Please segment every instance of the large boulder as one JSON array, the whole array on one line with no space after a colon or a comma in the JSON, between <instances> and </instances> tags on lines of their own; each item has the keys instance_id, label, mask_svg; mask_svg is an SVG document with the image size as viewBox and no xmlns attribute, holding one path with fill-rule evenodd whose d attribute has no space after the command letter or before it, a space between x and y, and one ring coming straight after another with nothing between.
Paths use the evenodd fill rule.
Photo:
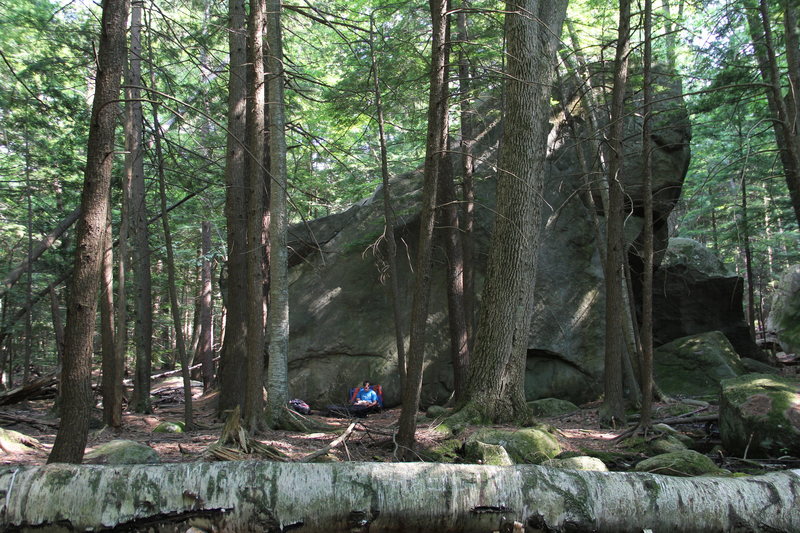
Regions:
<instances>
[{"instance_id":1,"label":"large boulder","mask_svg":"<svg viewBox=\"0 0 800 533\"><path fill-rule=\"evenodd\" d=\"M364 378L383 385L385 405L392 406L401 402L393 320L380 245L384 233L382 186L371 196L354 205L344 212L294 226L291 230L289 382L291 396L302 398L314 406L343 402L348 384ZM596 211L575 146L591 154L593 147L579 144L572 135L575 130L580 139L591 138L581 117L573 117L571 126L564 117L553 129L546 169L541 245L537 260L535 310L530 332L525 381L527 400L557 396L579 404L597 398L602 391L604 331L604 281L594 222ZM665 218L677 198L689 161L689 122L679 99L663 98L660 104L653 161L659 221ZM446 402L453 392L453 380L450 360L443 256L437 246L431 290L421 402L423 406ZM421 188L421 171L393 178L390 191L397 220L395 231L399 253L400 308L404 310L403 325L407 331L414 275L409 266L416 254ZM495 201L495 154L500 126L489 128L476 148L477 174L473 264L476 268L476 290L483 286ZM641 170L638 165L640 149L635 142L625 144L632 163L625 165L625 182L637 211L626 220L626 236L633 243L641 232ZM640 117L631 115L626 126L632 132L640 128ZM658 243L666 243L663 223L658 231Z\"/></svg>"},{"instance_id":2,"label":"large boulder","mask_svg":"<svg viewBox=\"0 0 800 533\"><path fill-rule=\"evenodd\" d=\"M681 396L714 396L718 394L721 380L735 377L744 373L744 368L738 355L729 341L721 332L716 331L680 338L663 345L654 350L654 379L663 391L670 395Z\"/></svg>"},{"instance_id":3,"label":"large boulder","mask_svg":"<svg viewBox=\"0 0 800 533\"><path fill-rule=\"evenodd\" d=\"M111 465L132 464L147 464L160 463L160 458L156 451L144 444L128 440L121 439L111 441L100 445L85 454L85 462L91 464L107 464Z\"/></svg>"},{"instance_id":4,"label":"large boulder","mask_svg":"<svg viewBox=\"0 0 800 533\"><path fill-rule=\"evenodd\" d=\"M671 238L662 263L654 274L653 308L654 318L653 332L655 346L666 343L678 338L711 331L721 331L730 341L738 354L763 361L765 356L756 346L750 335L742 307L744 284L743 279L729 271L713 252L700 242L686 238Z\"/></svg>"},{"instance_id":5,"label":"large boulder","mask_svg":"<svg viewBox=\"0 0 800 533\"><path fill-rule=\"evenodd\" d=\"M723 381L720 399L719 421L721 438L724 447L729 453L737 456L762 457L790 455L800 458L800 382L796 378L784 377L771 374L747 374L739 377Z\"/></svg>"},{"instance_id":6,"label":"large boulder","mask_svg":"<svg viewBox=\"0 0 800 533\"><path fill-rule=\"evenodd\" d=\"M777 284L771 300L770 313L767 321L767 331L775 334L780 347L787 353L800 353L800 265L794 265L786 271Z\"/></svg>"}]
</instances>

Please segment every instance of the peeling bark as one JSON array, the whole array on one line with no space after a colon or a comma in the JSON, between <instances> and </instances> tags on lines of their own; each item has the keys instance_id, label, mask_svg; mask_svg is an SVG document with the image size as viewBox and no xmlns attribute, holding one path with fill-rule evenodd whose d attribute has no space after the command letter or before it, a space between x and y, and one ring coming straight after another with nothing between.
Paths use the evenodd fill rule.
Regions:
<instances>
[{"instance_id":1,"label":"peeling bark","mask_svg":"<svg viewBox=\"0 0 800 533\"><path fill-rule=\"evenodd\" d=\"M151 528L155 531L175 530L177 526L193 526L207 530L234 531L474 531L511 530L515 521L522 523L527 531L731 531L800 531L800 513L795 512L800 488L800 469L747 478L680 478L641 473L609 473L561 470L529 465L510 467L424 463L384 464L365 463L309 464L242 461L232 462L116 466L49 465L42 467L5 468L0 473L0 494L4 503L0 526L4 530L98 530L106 528Z\"/></svg>"}]
</instances>

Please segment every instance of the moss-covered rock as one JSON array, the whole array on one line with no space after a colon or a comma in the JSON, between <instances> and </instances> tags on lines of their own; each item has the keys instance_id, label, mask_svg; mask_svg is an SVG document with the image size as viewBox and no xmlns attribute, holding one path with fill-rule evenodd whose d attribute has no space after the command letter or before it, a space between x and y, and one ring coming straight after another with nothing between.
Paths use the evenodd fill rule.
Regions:
<instances>
[{"instance_id":1,"label":"moss-covered rock","mask_svg":"<svg viewBox=\"0 0 800 533\"><path fill-rule=\"evenodd\" d=\"M176 422L164 421L157 425L153 430L154 433L183 433L185 429L185 426L183 422Z\"/></svg>"},{"instance_id":2,"label":"moss-covered rock","mask_svg":"<svg viewBox=\"0 0 800 533\"><path fill-rule=\"evenodd\" d=\"M788 377L769 374L748 374L740 377L723 381L720 399L720 432L723 444L728 453L741 456L747 451L748 457L762 457L788 455L800 456L800 380Z\"/></svg>"},{"instance_id":3,"label":"moss-covered rock","mask_svg":"<svg viewBox=\"0 0 800 533\"><path fill-rule=\"evenodd\" d=\"M682 450L658 455L640 462L635 467L635 471L640 472L647 472L675 476L681 476L685 477L702 475L721 474L726 472L717 467L711 459L701 453L691 450Z\"/></svg>"},{"instance_id":4,"label":"moss-covered rock","mask_svg":"<svg viewBox=\"0 0 800 533\"><path fill-rule=\"evenodd\" d=\"M509 466L514 464L506 449L499 445L489 444L478 441L469 441L464 448L464 457L467 462L480 464L500 466Z\"/></svg>"},{"instance_id":5,"label":"moss-covered rock","mask_svg":"<svg viewBox=\"0 0 800 533\"><path fill-rule=\"evenodd\" d=\"M683 442L673 435L666 435L650 442L649 446L653 453L657 454L661 454L679 451L686 450L687 446Z\"/></svg>"},{"instance_id":6,"label":"moss-covered rock","mask_svg":"<svg viewBox=\"0 0 800 533\"><path fill-rule=\"evenodd\" d=\"M575 457L558 458L545 461L542 465L557 468L571 470L596 471L606 472L608 469L604 462L598 458L587 456L573 456Z\"/></svg>"},{"instance_id":7,"label":"moss-covered rock","mask_svg":"<svg viewBox=\"0 0 800 533\"><path fill-rule=\"evenodd\" d=\"M459 439L448 439L429 449L424 452L425 457L432 461L446 463L452 463L461 459L461 452L464 443Z\"/></svg>"},{"instance_id":8,"label":"moss-covered rock","mask_svg":"<svg viewBox=\"0 0 800 533\"><path fill-rule=\"evenodd\" d=\"M720 332L714 331L677 339L661 346L654 351L654 374L655 380L664 392L670 395L697 396L717 396L720 380L736 377L744 372L740 358L726 337Z\"/></svg>"},{"instance_id":9,"label":"moss-covered rock","mask_svg":"<svg viewBox=\"0 0 800 533\"><path fill-rule=\"evenodd\" d=\"M95 449L85 454L86 462L92 464L140 464L159 463L160 459L157 453L150 447L134 441L126 440L114 440L96 447Z\"/></svg>"},{"instance_id":10,"label":"moss-covered rock","mask_svg":"<svg viewBox=\"0 0 800 533\"><path fill-rule=\"evenodd\" d=\"M562 451L556 438L546 430L535 428L525 428L514 431L510 431L485 428L478 431L469 437L468 442L479 441L488 444L500 445L504 447L515 464L523 464L527 463L538 464L548 459L553 458Z\"/></svg>"},{"instance_id":11,"label":"moss-covered rock","mask_svg":"<svg viewBox=\"0 0 800 533\"><path fill-rule=\"evenodd\" d=\"M426 416L431 419L433 419L445 416L448 412L448 409L442 406L438 405L432 405L427 408L426 412Z\"/></svg>"},{"instance_id":12,"label":"moss-covered rock","mask_svg":"<svg viewBox=\"0 0 800 533\"><path fill-rule=\"evenodd\" d=\"M558 416L580 410L577 406L571 402L555 398L544 398L534 401L528 402L528 407L531 409L533 416L543 418Z\"/></svg>"}]
</instances>

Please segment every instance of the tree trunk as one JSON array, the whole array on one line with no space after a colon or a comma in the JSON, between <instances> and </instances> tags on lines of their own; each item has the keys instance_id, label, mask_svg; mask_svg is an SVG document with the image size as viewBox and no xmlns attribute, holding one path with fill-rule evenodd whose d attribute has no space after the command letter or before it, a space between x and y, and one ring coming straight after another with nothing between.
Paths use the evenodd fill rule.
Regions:
<instances>
[{"instance_id":1,"label":"tree trunk","mask_svg":"<svg viewBox=\"0 0 800 533\"><path fill-rule=\"evenodd\" d=\"M209 221L204 221L201 228L202 254L200 307L199 316L199 328L198 359L202 366L201 372L205 393L211 388L214 378L213 355L213 314L211 267L211 262L209 256L211 252L211 225Z\"/></svg>"},{"instance_id":2,"label":"tree trunk","mask_svg":"<svg viewBox=\"0 0 800 533\"><path fill-rule=\"evenodd\" d=\"M286 149L285 128L283 50L281 22L281 0L267 0L268 85L269 103L269 142L271 183L270 192L271 223L269 237L271 255L270 259L269 326L268 400L267 421L270 427L276 428L284 426L288 400L289 291L287 239L288 226Z\"/></svg>"},{"instance_id":3,"label":"tree trunk","mask_svg":"<svg viewBox=\"0 0 800 533\"><path fill-rule=\"evenodd\" d=\"M89 412L92 405L91 378L91 362L103 249L114 148L114 129L118 107L112 103L119 98L120 82L126 47L126 27L129 5L128 0L105 0L103 6L96 86L89 132L87 159L81 203L81 213L77 228L75 261L67 303L67 322L65 334L65 357L61 375L62 391L60 403L61 418L59 430L48 462L81 462L88 437Z\"/></svg>"},{"instance_id":4,"label":"tree trunk","mask_svg":"<svg viewBox=\"0 0 800 533\"><path fill-rule=\"evenodd\" d=\"M130 61L128 70L126 95L127 101L126 133L127 141L126 172L130 175L131 193L130 211L133 259L131 265L134 274L135 306L136 317L134 331L136 350L135 376L132 406L136 412L151 413L150 394L150 377L152 360L153 314L149 240L143 165L144 154L142 145L143 123L142 103L140 94L142 49L141 44L141 32L142 2L132 2L130 40Z\"/></svg>"},{"instance_id":5,"label":"tree trunk","mask_svg":"<svg viewBox=\"0 0 800 533\"><path fill-rule=\"evenodd\" d=\"M43 529L187 531L193 524L205 530L233 532L266 531L350 531L391 532L582 531L640 532L644 531L800 531L800 469L747 478L673 477L644 473L574 471L527 465L504 467L426 463L391 464L369 463L307 464L254 461L180 463L160 465L15 467L0 471L0 488L5 495L5 511L0 519L3 529L29 531Z\"/></svg>"},{"instance_id":6,"label":"tree trunk","mask_svg":"<svg viewBox=\"0 0 800 533\"><path fill-rule=\"evenodd\" d=\"M162 133L158 113L158 106L153 105L153 122L155 147L161 209L163 213L162 220L166 253L167 282L177 350L179 355L184 392L184 418L185 428L189 430L194 429L192 401L192 393L189 367L190 363L186 348L181 317L181 310L178 300L175 266L171 229L167 212L166 182L161 141ZM155 85L154 71L151 70L151 83ZM153 55L151 50L151 60Z\"/></svg>"},{"instance_id":7,"label":"tree trunk","mask_svg":"<svg viewBox=\"0 0 800 533\"><path fill-rule=\"evenodd\" d=\"M547 138L550 94L560 33L567 6L567 1L508 0L506 13L507 73L505 84L506 109L504 115L504 130L499 157L496 214L474 350L470 363L467 412L474 409L481 418L496 422L518 420L528 415L524 392L524 377L531 318L536 259L540 229L540 213Z\"/></svg>"},{"instance_id":8,"label":"tree trunk","mask_svg":"<svg viewBox=\"0 0 800 533\"><path fill-rule=\"evenodd\" d=\"M244 0L229 0L230 31L229 36L230 63L228 105L228 127L225 175L226 194L225 211L227 226L227 276L223 293L223 302L226 307L226 323L218 375L220 392L218 409L220 414L244 404L246 352L247 289L246 284L246 241L247 233L244 182L246 106L246 52L245 5Z\"/></svg>"},{"instance_id":9,"label":"tree trunk","mask_svg":"<svg viewBox=\"0 0 800 533\"><path fill-rule=\"evenodd\" d=\"M375 98L376 116L379 134L381 173L382 179L385 234L390 293L390 297L393 313L397 354L397 361L401 395L405 386L407 371L403 317L400 301L400 293L397 262L397 245L394 230L396 219L392 205L389 170L388 169L388 155L385 130L380 74L374 40L374 15L370 20L370 49L373 77L373 90Z\"/></svg>"},{"instance_id":10,"label":"tree trunk","mask_svg":"<svg viewBox=\"0 0 800 533\"><path fill-rule=\"evenodd\" d=\"M462 8L457 15L457 39L461 44L458 55L459 65L458 75L460 96L461 163L463 200L462 217L460 217L463 258L463 304L467 327L467 349L471 352L474 342L475 302L474 271L474 241L473 237L475 197L474 184L474 157L472 152L475 140L471 87L470 61L463 48L469 39L466 10L469 6L467 0L461 0Z\"/></svg>"},{"instance_id":11,"label":"tree trunk","mask_svg":"<svg viewBox=\"0 0 800 533\"><path fill-rule=\"evenodd\" d=\"M458 210L453 173L452 161L448 153L440 161L438 184L439 224L444 242L446 260L445 265L451 361L454 381L454 400L456 405L460 405L466 398L466 391L469 360L469 348L464 286L464 254L460 232Z\"/></svg>"},{"instance_id":12,"label":"tree trunk","mask_svg":"<svg viewBox=\"0 0 800 533\"><path fill-rule=\"evenodd\" d=\"M243 425L253 433L259 430L263 423L264 400L263 395L266 313L266 298L265 289L266 279L264 253L265 242L264 225L265 212L264 193L265 174L263 165L265 149L265 97L264 74L264 49L263 36L265 21L265 0L250 0L248 39L248 97L246 127L246 140L248 149L245 180L247 195L247 284L248 289L247 322L247 370L245 382L245 403L242 412Z\"/></svg>"},{"instance_id":13,"label":"tree trunk","mask_svg":"<svg viewBox=\"0 0 800 533\"><path fill-rule=\"evenodd\" d=\"M629 309L624 306L623 284L625 255L623 247L624 233L624 194L621 179L623 159L624 111L624 98L627 81L630 28L630 0L621 0L619 6L619 23L615 62L609 139L610 151L608 170L609 201L606 213L607 229L606 233L607 243L605 276L606 300L605 356L604 371L604 401L600 409L601 422L610 425L624 423L625 413L623 394L623 341L624 313L629 313Z\"/></svg>"},{"instance_id":14,"label":"tree trunk","mask_svg":"<svg viewBox=\"0 0 800 533\"><path fill-rule=\"evenodd\" d=\"M117 352L115 338L115 320L113 290L113 240L111 219L109 206L103 249L102 276L100 296L101 317L102 359L102 385L103 419L105 425L114 428L119 428L122 424L122 378L123 374L121 353Z\"/></svg>"},{"instance_id":15,"label":"tree trunk","mask_svg":"<svg viewBox=\"0 0 800 533\"><path fill-rule=\"evenodd\" d=\"M643 251L642 311L640 337L642 346L641 382L642 398L640 424L641 428L650 428L652 414L653 380L653 285L654 249L653 204L652 183L653 179L652 166L652 16L652 0L645 0L644 12L643 105L642 151L644 175L643 185L644 205Z\"/></svg>"},{"instance_id":16,"label":"tree trunk","mask_svg":"<svg viewBox=\"0 0 800 533\"><path fill-rule=\"evenodd\" d=\"M432 241L434 228L438 175L441 157L445 156L447 132L448 97L447 90L447 0L429 0L432 22L432 39L427 133L417 255L415 263L415 276L410 323L410 336L407 367L407 376L402 395L402 406L397 440L403 457L412 458L416 428L416 420L421 390L425 343L425 334L428 312L431 271Z\"/></svg>"},{"instance_id":17,"label":"tree trunk","mask_svg":"<svg viewBox=\"0 0 800 533\"><path fill-rule=\"evenodd\" d=\"M776 142L779 150L789 194L796 218L800 225L800 140L796 126L796 118L793 112L796 106L793 91L796 91L800 82L800 68L797 49L798 45L795 10L792 1L785 0L785 11L788 70L791 86L788 101L784 100L781 83L782 79L776 56L769 15L769 10L765 0L759 0L758 5L752 0L746 0L745 7L748 27L764 87Z\"/></svg>"},{"instance_id":18,"label":"tree trunk","mask_svg":"<svg viewBox=\"0 0 800 533\"><path fill-rule=\"evenodd\" d=\"M57 365L59 366L63 363L64 347L64 331L58 295L54 286L49 290L51 305L51 314L53 322L56 349ZM0 375L2 372L2 364L0 361Z\"/></svg>"}]
</instances>

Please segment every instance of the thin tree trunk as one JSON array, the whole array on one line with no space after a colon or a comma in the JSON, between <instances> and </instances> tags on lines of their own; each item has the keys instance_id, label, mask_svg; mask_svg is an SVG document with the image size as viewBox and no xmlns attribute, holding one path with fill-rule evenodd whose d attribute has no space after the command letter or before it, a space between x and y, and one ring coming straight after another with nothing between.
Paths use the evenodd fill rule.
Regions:
<instances>
[{"instance_id":1,"label":"thin tree trunk","mask_svg":"<svg viewBox=\"0 0 800 533\"><path fill-rule=\"evenodd\" d=\"M136 350L136 359L133 398L133 411L147 413L151 412L150 395L150 377L152 361L153 316L152 287L150 267L150 256L143 163L144 154L142 145L143 119L140 89L141 84L141 62L142 58L141 37L142 2L138 0L132 2L130 40L130 60L128 69L126 94L127 102L126 133L127 141L126 172L130 174L131 194L130 211L133 260L131 264L134 276L136 317L134 331Z\"/></svg>"},{"instance_id":2,"label":"thin tree trunk","mask_svg":"<svg viewBox=\"0 0 800 533\"><path fill-rule=\"evenodd\" d=\"M653 392L653 279L654 261L653 204L652 183L653 179L652 158L652 13L652 0L644 0L644 47L643 70L643 105L642 148L644 175L643 185L644 207L643 250L642 311L640 336L642 347L641 381L642 397L640 427L647 429L651 425Z\"/></svg>"},{"instance_id":3,"label":"thin tree trunk","mask_svg":"<svg viewBox=\"0 0 800 533\"><path fill-rule=\"evenodd\" d=\"M757 6L754 0L746 0L745 5L747 21L761 77L765 85L765 92L772 121L775 139L779 149L787 186L796 219L800 225L800 140L796 127L796 117L789 111L795 109L794 94L790 92L788 105L782 94L781 75L777 61L768 8L766 0L759 0ZM798 60L796 24L795 11L791 1L787 0L784 5L786 9L787 31L786 35L790 82L794 91L800 82L800 66ZM791 20L795 20L794 27Z\"/></svg>"},{"instance_id":4,"label":"thin tree trunk","mask_svg":"<svg viewBox=\"0 0 800 533\"><path fill-rule=\"evenodd\" d=\"M705 477L683 478L640 473L574 471L528 465L505 467L427 463L394 464L366 463L319 464L240 461L106 467L65 465L59 468L25 466L0 472L0 488L6 495L6 511L0 519L0 527L10 530L28 527L60 529L66 519L73 530L146 530L158 523L162 530L188 531L193 523L204 523L207 530L231 532L295 530L337 532L361 531L380 532L596 531L615 532L654 531L800 531L800 471L796 470L742 478ZM69 490L64 490L64 480L69 479Z\"/></svg>"},{"instance_id":5,"label":"thin tree trunk","mask_svg":"<svg viewBox=\"0 0 800 533\"><path fill-rule=\"evenodd\" d=\"M439 220L444 241L446 257L445 268L448 308L448 319L451 359L454 381L454 401L457 406L465 402L469 360L469 347L467 325L467 318L465 313L464 272L465 264L459 225L458 207L455 192L452 163L448 153L440 161L438 185Z\"/></svg>"},{"instance_id":6,"label":"thin tree trunk","mask_svg":"<svg viewBox=\"0 0 800 533\"><path fill-rule=\"evenodd\" d=\"M248 35L248 97L246 127L246 136L248 149L245 181L247 193L247 274L248 297L247 316L247 367L244 408L242 414L242 423L253 433L257 432L263 424L264 399L263 394L266 319L267 315L265 287L264 256L264 191L265 173L263 167L265 148L265 118L264 49L263 36L265 21L265 0L250 0L250 7Z\"/></svg>"},{"instance_id":7,"label":"thin tree trunk","mask_svg":"<svg viewBox=\"0 0 800 533\"><path fill-rule=\"evenodd\" d=\"M371 33L370 38L370 50L372 66L373 91L375 98L376 115L379 132L380 157L383 194L385 233L390 290L390 299L393 312L397 355L398 372L400 380L400 395L406 384L407 371L403 317L400 301L400 292L397 262L397 246L394 230L396 219L392 205L385 128L379 67L375 48L374 15L370 20Z\"/></svg>"},{"instance_id":8,"label":"thin tree trunk","mask_svg":"<svg viewBox=\"0 0 800 533\"><path fill-rule=\"evenodd\" d=\"M168 279L168 289L177 350L179 355L184 391L184 423L187 430L194 429L189 356L186 349L180 309L178 299L176 281L174 256L171 229L167 212L166 183L161 138L162 133L158 113L158 105L153 105L153 117L154 139L161 209L164 214L162 220L166 253L166 263ZM155 77L154 70L151 70L151 85L155 86ZM153 57L151 48L150 55L152 61Z\"/></svg>"},{"instance_id":9,"label":"thin tree trunk","mask_svg":"<svg viewBox=\"0 0 800 533\"><path fill-rule=\"evenodd\" d=\"M63 361L64 349L64 332L58 295L54 287L51 287L49 291L51 306L51 315L52 315L55 338L57 362L57 366L61 366ZM2 363L0 363L0 372L2 372Z\"/></svg>"},{"instance_id":10,"label":"thin tree trunk","mask_svg":"<svg viewBox=\"0 0 800 533\"><path fill-rule=\"evenodd\" d=\"M122 368L121 353L116 351L113 279L113 239L111 219L111 209L109 205L103 245L102 276L100 294L101 321L103 421L106 426L117 428L121 427L122 421Z\"/></svg>"},{"instance_id":11,"label":"thin tree trunk","mask_svg":"<svg viewBox=\"0 0 800 533\"><path fill-rule=\"evenodd\" d=\"M220 392L218 409L220 414L237 406L242 407L244 403L246 354L246 325L247 315L246 258L247 234L244 166L245 160L244 144L246 125L246 54L245 5L244 0L229 0L230 29L229 34L230 66L228 101L228 127L225 175L226 194L225 213L227 225L227 276L223 294L226 317L226 324L218 375Z\"/></svg>"},{"instance_id":12,"label":"thin tree trunk","mask_svg":"<svg viewBox=\"0 0 800 533\"><path fill-rule=\"evenodd\" d=\"M91 360L104 240L114 148L114 129L118 108L112 103L119 98L120 82L126 47L126 27L129 5L128 0L104 0L98 54L97 79L88 139L87 159L81 203L81 213L77 228L75 263L68 296L64 363L61 375L60 425L48 462L81 462L88 437L89 411L92 405L91 380Z\"/></svg>"},{"instance_id":13,"label":"thin tree trunk","mask_svg":"<svg viewBox=\"0 0 800 533\"><path fill-rule=\"evenodd\" d=\"M283 48L281 22L281 0L267 0L268 85L269 103L269 140L271 188L270 200L271 220L269 239L271 254L270 260L269 323L268 403L267 410L267 424L274 428L285 426L288 400L288 367L289 311L287 233L288 227L286 152L285 125Z\"/></svg>"},{"instance_id":14,"label":"thin tree trunk","mask_svg":"<svg viewBox=\"0 0 800 533\"><path fill-rule=\"evenodd\" d=\"M462 0L462 7L457 16L458 40L461 44L458 55L459 65L460 115L462 188L463 198L461 224L461 235L463 255L463 303L467 332L467 348L470 352L474 344L475 301L474 272L474 240L473 236L475 199L474 182L474 162L473 149L475 142L474 136L473 103L471 88L470 62L463 48L469 39L466 10L469 6L467 0Z\"/></svg>"},{"instance_id":15,"label":"thin tree trunk","mask_svg":"<svg viewBox=\"0 0 800 533\"><path fill-rule=\"evenodd\" d=\"M211 223L205 220L201 225L202 256L201 285L199 329L199 342L198 347L199 361L202 365L201 372L205 393L211 388L214 378L213 355L213 313L211 267L209 256L211 249Z\"/></svg>"},{"instance_id":16,"label":"thin tree trunk","mask_svg":"<svg viewBox=\"0 0 800 533\"><path fill-rule=\"evenodd\" d=\"M432 40L426 148L419 228L419 234L410 324L410 338L408 356L407 379L403 390L401 411L397 441L403 457L409 459L413 458L417 415L421 390L425 343L425 334L428 312L431 271L432 242L434 227L438 176L441 159L444 155L446 147L448 102L447 85L447 0L429 0L432 23Z\"/></svg>"},{"instance_id":17,"label":"thin tree trunk","mask_svg":"<svg viewBox=\"0 0 800 533\"><path fill-rule=\"evenodd\" d=\"M601 422L608 425L625 424L625 411L623 393L623 375L622 360L624 347L621 332L624 325L623 313L630 312L624 305L623 287L625 258L623 249L624 229L624 194L621 179L623 159L624 111L624 99L627 80L630 31L630 0L621 0L619 6L619 25L615 61L609 141L611 147L608 170L609 201L606 216L607 221L606 284L606 310L604 388L604 401L600 409Z\"/></svg>"}]
</instances>

